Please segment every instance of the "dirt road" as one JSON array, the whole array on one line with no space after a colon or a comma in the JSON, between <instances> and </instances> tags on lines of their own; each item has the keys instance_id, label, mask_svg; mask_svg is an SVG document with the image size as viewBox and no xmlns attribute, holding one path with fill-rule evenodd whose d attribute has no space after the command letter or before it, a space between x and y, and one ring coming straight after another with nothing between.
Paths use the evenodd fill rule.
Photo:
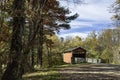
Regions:
<instances>
[{"instance_id":1,"label":"dirt road","mask_svg":"<svg viewBox=\"0 0 120 80\"><path fill-rule=\"evenodd\" d=\"M116 65L106 64L85 64L81 65L78 65L70 67L65 67L60 69L60 72L62 76L66 77L66 79L64 80L120 80L120 65Z\"/></svg>"},{"instance_id":2,"label":"dirt road","mask_svg":"<svg viewBox=\"0 0 120 80\"><path fill-rule=\"evenodd\" d=\"M120 80L120 65L103 64L75 64L75 65L59 66L51 69L36 71L38 72L29 73L25 75L24 74L24 79L27 80Z\"/></svg>"}]
</instances>

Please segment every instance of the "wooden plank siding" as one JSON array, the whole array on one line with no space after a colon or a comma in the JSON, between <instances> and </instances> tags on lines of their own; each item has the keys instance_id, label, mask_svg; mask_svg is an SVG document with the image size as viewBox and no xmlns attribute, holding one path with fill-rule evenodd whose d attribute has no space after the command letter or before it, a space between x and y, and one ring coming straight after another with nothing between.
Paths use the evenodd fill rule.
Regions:
<instances>
[{"instance_id":1,"label":"wooden plank siding","mask_svg":"<svg viewBox=\"0 0 120 80\"><path fill-rule=\"evenodd\" d=\"M72 52L68 52L64 54L63 55L63 61L66 63L72 63L71 59L72 57Z\"/></svg>"}]
</instances>

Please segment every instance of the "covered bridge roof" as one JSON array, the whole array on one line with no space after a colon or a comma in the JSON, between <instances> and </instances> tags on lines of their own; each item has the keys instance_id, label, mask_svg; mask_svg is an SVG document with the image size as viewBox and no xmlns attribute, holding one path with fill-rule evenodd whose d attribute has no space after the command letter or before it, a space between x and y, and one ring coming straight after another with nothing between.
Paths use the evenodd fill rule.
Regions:
<instances>
[{"instance_id":1,"label":"covered bridge roof","mask_svg":"<svg viewBox=\"0 0 120 80\"><path fill-rule=\"evenodd\" d=\"M76 47L65 50L64 53L73 51L77 49L81 49L81 50L86 51L83 47L82 49L80 46L78 47Z\"/></svg>"}]
</instances>

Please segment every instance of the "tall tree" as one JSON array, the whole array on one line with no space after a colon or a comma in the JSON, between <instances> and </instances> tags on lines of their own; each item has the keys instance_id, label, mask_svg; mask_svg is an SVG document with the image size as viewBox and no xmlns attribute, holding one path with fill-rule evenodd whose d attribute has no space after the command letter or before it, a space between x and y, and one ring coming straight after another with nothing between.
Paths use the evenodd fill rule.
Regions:
<instances>
[{"instance_id":1,"label":"tall tree","mask_svg":"<svg viewBox=\"0 0 120 80\"><path fill-rule=\"evenodd\" d=\"M22 78L23 71L21 63L22 49L22 41L23 29L25 22L25 17L24 13L25 9L25 0L14 0L13 3L13 9L12 7L13 11L13 15L12 13L13 21L13 28L12 37L11 44L10 55L10 59L7 65L6 71L4 73L2 77L2 80L21 80Z\"/></svg>"},{"instance_id":2,"label":"tall tree","mask_svg":"<svg viewBox=\"0 0 120 80\"><path fill-rule=\"evenodd\" d=\"M44 6L44 10L41 10L41 13L37 16L41 16L39 15L43 16L41 17L41 21L38 26L39 26L39 36L38 34L39 38L39 42L38 57L39 61L41 66L42 66L42 54L43 54L42 50L43 46L42 48L44 42L43 39L45 38L43 38L45 34L44 32L45 30L50 32L54 33L54 31L60 32L58 31L62 28L65 29L69 29L70 27L68 23L72 20L73 20L77 17L79 16L76 14L72 16L66 16L66 14L69 14L69 10L67 9L62 8L64 7L60 7L59 2L55 0L49 0L45 2L43 0L44 5L41 6Z\"/></svg>"}]
</instances>

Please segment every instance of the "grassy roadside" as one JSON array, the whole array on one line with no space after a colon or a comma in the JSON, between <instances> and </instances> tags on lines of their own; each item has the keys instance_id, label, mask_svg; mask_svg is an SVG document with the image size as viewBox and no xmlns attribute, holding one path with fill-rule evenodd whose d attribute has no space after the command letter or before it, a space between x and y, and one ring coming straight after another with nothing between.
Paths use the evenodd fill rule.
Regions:
<instances>
[{"instance_id":1,"label":"grassy roadside","mask_svg":"<svg viewBox=\"0 0 120 80\"><path fill-rule=\"evenodd\" d=\"M65 64L63 65L57 65L50 68L46 68L39 70L35 72L29 73L25 73L27 74L23 75L24 80L62 80L63 77L59 74L59 68L64 68L69 66L73 67L71 66L75 66L71 64Z\"/></svg>"},{"instance_id":2,"label":"grassy roadside","mask_svg":"<svg viewBox=\"0 0 120 80\"><path fill-rule=\"evenodd\" d=\"M23 75L24 80L65 80L65 77L61 76L63 75L59 73L59 71L60 69L69 67L80 66L81 64L63 64L65 65L60 65L54 66L50 68L47 68L39 70L35 72L29 73L25 73L27 74ZM87 63L82 63L82 64L86 64Z\"/></svg>"},{"instance_id":3,"label":"grassy roadside","mask_svg":"<svg viewBox=\"0 0 120 80\"><path fill-rule=\"evenodd\" d=\"M38 72L28 73L23 76L24 80L53 80L60 79L61 78L58 72L56 71L36 71Z\"/></svg>"}]
</instances>

